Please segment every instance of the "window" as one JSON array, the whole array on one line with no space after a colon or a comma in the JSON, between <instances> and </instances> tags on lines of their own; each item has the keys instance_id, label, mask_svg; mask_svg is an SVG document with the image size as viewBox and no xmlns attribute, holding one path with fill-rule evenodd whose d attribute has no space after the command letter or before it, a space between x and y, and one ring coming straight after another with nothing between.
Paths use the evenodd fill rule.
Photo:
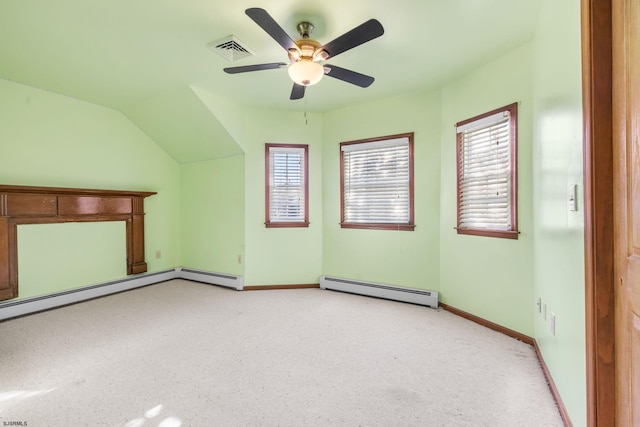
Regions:
<instances>
[{"instance_id":1,"label":"window","mask_svg":"<svg viewBox=\"0 0 640 427\"><path fill-rule=\"evenodd\" d=\"M457 234L465 234L518 239L517 222L517 102L505 107L491 111L482 115L457 123L457 171L458 175L457 204Z\"/></svg>"},{"instance_id":2,"label":"window","mask_svg":"<svg viewBox=\"0 0 640 427\"><path fill-rule=\"evenodd\" d=\"M413 189L413 133L408 133L358 141L344 142L340 144L341 154L341 228L366 228L371 229L414 230Z\"/></svg>"},{"instance_id":3,"label":"window","mask_svg":"<svg viewBox=\"0 0 640 427\"><path fill-rule=\"evenodd\" d=\"M266 190L266 227L308 227L309 223L308 214L308 145L280 144L266 144L265 148Z\"/></svg>"}]
</instances>

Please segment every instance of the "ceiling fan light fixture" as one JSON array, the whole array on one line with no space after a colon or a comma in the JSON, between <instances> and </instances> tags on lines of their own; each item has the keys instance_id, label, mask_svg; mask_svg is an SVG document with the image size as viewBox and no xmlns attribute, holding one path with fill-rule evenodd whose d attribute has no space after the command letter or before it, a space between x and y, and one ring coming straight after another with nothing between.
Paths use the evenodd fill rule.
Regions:
<instances>
[{"instance_id":1,"label":"ceiling fan light fixture","mask_svg":"<svg viewBox=\"0 0 640 427\"><path fill-rule=\"evenodd\" d=\"M308 59L303 59L290 65L288 69L289 76L296 84L304 86L310 86L319 82L324 74L324 67L318 63Z\"/></svg>"},{"instance_id":2,"label":"ceiling fan light fixture","mask_svg":"<svg viewBox=\"0 0 640 427\"><path fill-rule=\"evenodd\" d=\"M288 50L288 54L289 58L292 62L298 62L302 57L300 50L297 47L296 49L292 48Z\"/></svg>"},{"instance_id":3,"label":"ceiling fan light fixture","mask_svg":"<svg viewBox=\"0 0 640 427\"><path fill-rule=\"evenodd\" d=\"M314 61L325 61L329 58L329 54L321 47L314 51L313 56Z\"/></svg>"}]
</instances>

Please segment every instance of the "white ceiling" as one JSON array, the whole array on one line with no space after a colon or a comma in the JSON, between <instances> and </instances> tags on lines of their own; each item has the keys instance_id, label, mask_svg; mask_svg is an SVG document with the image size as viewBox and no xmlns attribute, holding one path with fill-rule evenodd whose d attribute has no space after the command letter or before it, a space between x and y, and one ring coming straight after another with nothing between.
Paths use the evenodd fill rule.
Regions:
<instances>
[{"instance_id":1,"label":"white ceiling","mask_svg":"<svg viewBox=\"0 0 640 427\"><path fill-rule=\"evenodd\" d=\"M233 99L239 104L266 108L325 111L386 96L437 87L531 39L536 23L540 0L319 0L315 2L291 0L225 0L0 0L0 77L120 110L137 122L144 116L148 135L161 134L155 123L172 119L167 115L180 109L180 103L184 101L184 111L201 108L184 91L192 86L219 97ZM287 61L286 52L243 12L250 7L263 7L296 40L296 22L309 19L316 28L311 36L324 44L372 17L378 19L386 29L383 36L331 59L332 64L373 76L377 80L366 90L326 76L318 85L308 88L304 100L290 101L291 82L285 69L230 75L221 71L224 67ZM208 44L232 33L256 52L256 56L231 62L209 49ZM181 162L220 154L183 155L168 152ZM158 108L154 100L162 100L172 108ZM156 113L149 110L155 104Z\"/></svg>"}]
</instances>

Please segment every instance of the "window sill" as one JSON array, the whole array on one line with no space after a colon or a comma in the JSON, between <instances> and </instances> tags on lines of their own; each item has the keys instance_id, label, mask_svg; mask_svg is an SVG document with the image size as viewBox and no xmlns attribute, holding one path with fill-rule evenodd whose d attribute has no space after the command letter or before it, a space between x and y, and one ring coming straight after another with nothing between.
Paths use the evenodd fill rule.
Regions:
<instances>
[{"instance_id":1,"label":"window sill","mask_svg":"<svg viewBox=\"0 0 640 427\"><path fill-rule=\"evenodd\" d=\"M305 228L309 227L310 223L311 222L269 222L265 223L265 228Z\"/></svg>"},{"instance_id":2,"label":"window sill","mask_svg":"<svg viewBox=\"0 0 640 427\"><path fill-rule=\"evenodd\" d=\"M414 231L415 227L415 224L397 224L375 223L340 223L341 228L356 229L373 229L386 230L409 231Z\"/></svg>"},{"instance_id":3,"label":"window sill","mask_svg":"<svg viewBox=\"0 0 640 427\"><path fill-rule=\"evenodd\" d=\"M503 238L517 240L519 235L519 231L515 230L488 230L474 229L460 228L456 228L458 234L481 236L488 237Z\"/></svg>"}]
</instances>

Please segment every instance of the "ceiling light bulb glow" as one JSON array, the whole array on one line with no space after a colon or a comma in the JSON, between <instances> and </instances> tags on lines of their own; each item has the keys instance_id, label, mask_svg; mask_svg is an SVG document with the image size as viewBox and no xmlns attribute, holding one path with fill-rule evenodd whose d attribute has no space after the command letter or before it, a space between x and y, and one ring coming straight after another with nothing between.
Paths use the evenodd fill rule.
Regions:
<instances>
[{"instance_id":1,"label":"ceiling light bulb glow","mask_svg":"<svg viewBox=\"0 0 640 427\"><path fill-rule=\"evenodd\" d=\"M324 74L324 67L318 63L308 59L303 59L290 65L288 71L290 78L297 84L304 86L308 86L313 85L319 82Z\"/></svg>"}]
</instances>

